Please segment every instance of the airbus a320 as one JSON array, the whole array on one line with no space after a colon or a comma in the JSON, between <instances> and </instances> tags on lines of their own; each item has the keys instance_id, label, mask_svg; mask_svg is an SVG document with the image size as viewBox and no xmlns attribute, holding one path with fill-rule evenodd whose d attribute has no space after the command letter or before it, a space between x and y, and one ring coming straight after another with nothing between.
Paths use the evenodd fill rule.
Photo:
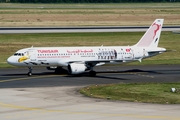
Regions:
<instances>
[{"instance_id":1,"label":"airbus a320","mask_svg":"<svg viewBox=\"0 0 180 120\"><path fill-rule=\"evenodd\" d=\"M90 76L96 76L96 72L92 69L96 66L105 65L103 64L110 63L123 63L135 61L140 61L141 63L142 59L144 59L150 57L160 54L166 51L166 49L164 48L158 47L161 32L164 19L156 19L149 28L139 41L137 44L130 46L101 46L79 47L35 47L25 48L17 51L14 55L10 56L7 60L8 63L15 66L26 66L29 68L28 75L31 76L32 74L32 67L37 66L43 66L48 68L52 68L56 70L60 67L67 67L69 74L75 75L83 73L88 70Z\"/></svg>"}]
</instances>

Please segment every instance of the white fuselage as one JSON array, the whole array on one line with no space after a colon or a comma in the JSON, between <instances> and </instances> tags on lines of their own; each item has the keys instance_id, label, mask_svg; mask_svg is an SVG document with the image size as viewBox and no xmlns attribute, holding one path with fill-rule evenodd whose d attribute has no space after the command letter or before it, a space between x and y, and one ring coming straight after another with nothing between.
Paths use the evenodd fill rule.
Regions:
<instances>
[{"instance_id":1,"label":"white fuselage","mask_svg":"<svg viewBox=\"0 0 180 120\"><path fill-rule=\"evenodd\" d=\"M102 47L35 47L22 49L18 51L7 60L9 64L20 66L66 66L70 63L78 63L78 62L82 63L83 61L101 63L101 62L108 63L114 63L118 62L122 63L127 62L138 60L149 57L154 55L159 54L160 50L158 49L162 49L161 51L165 50L162 48L155 48L159 51L151 55L147 52L151 49L149 48L137 47L129 46L116 46L106 47L100 46Z\"/></svg>"},{"instance_id":2,"label":"white fuselage","mask_svg":"<svg viewBox=\"0 0 180 120\"><path fill-rule=\"evenodd\" d=\"M132 46L106 46L94 47L96 46L88 47L34 47L22 49L18 51L13 55L7 59L7 62L12 65L19 66L28 66L29 70L28 75L32 75L32 66L48 66L46 67L56 66L58 71L58 66L67 66L68 70L70 74L79 74L84 72L88 70L90 70L90 76L95 76L96 74L94 70L93 72L93 67L96 66L102 65L106 63L123 63L127 62L136 61L137 60L141 62L142 59L156 55L166 51L166 50L167 49L158 47L161 32L164 19L156 19L149 28L139 41L134 45Z\"/></svg>"}]
</instances>

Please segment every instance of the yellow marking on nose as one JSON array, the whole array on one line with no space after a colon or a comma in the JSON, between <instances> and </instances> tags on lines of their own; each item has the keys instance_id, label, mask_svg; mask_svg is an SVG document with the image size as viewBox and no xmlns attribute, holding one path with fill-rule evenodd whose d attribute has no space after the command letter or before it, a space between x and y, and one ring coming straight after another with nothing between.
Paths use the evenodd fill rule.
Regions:
<instances>
[{"instance_id":1,"label":"yellow marking on nose","mask_svg":"<svg viewBox=\"0 0 180 120\"><path fill-rule=\"evenodd\" d=\"M26 56L22 56L24 57L20 57L18 60L18 62L22 62L28 59L28 57Z\"/></svg>"}]
</instances>

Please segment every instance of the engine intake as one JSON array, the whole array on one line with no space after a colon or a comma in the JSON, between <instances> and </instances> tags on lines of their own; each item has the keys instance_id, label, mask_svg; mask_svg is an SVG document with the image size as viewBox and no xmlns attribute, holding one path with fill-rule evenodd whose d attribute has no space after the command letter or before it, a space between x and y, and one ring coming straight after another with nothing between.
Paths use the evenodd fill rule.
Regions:
<instances>
[{"instance_id":1,"label":"engine intake","mask_svg":"<svg viewBox=\"0 0 180 120\"><path fill-rule=\"evenodd\" d=\"M68 65L68 72L71 74L80 74L84 72L85 72L85 71L87 67L86 68L85 64L76 63L72 63Z\"/></svg>"}]
</instances>

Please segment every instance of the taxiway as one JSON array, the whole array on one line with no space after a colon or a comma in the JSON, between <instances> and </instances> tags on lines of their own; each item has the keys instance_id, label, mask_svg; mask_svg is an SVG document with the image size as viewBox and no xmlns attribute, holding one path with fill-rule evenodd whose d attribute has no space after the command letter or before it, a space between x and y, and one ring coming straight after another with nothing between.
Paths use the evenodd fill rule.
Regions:
<instances>
[{"instance_id":1,"label":"taxiway","mask_svg":"<svg viewBox=\"0 0 180 120\"><path fill-rule=\"evenodd\" d=\"M121 119L128 120L138 120L142 119L155 120L180 120L180 115L179 113L180 109L180 105L170 105L168 104L164 105L145 103L137 103L121 101L113 101L91 98L86 97L80 94L78 90L83 87L95 84L127 83L146 82L180 82L180 65L155 65L151 66L103 66L95 68L97 72L97 77L89 77L86 73L79 76L72 76L65 74L56 74L52 71L49 71L44 68L33 68L33 76L29 77L27 75L28 68L0 68L0 119L5 120L19 120L23 119L44 120L51 120L64 119L69 120L73 119L82 120L111 120L109 119L117 120Z\"/></svg>"}]
</instances>

